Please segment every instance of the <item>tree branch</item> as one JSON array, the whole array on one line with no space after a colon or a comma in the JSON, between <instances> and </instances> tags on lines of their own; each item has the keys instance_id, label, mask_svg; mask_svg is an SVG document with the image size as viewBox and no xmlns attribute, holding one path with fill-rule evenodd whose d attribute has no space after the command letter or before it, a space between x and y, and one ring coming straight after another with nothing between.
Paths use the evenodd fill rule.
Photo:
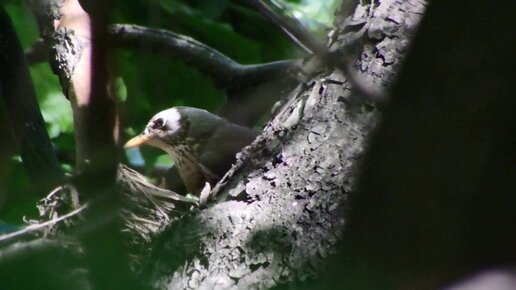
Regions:
<instances>
[{"instance_id":1,"label":"tree branch","mask_svg":"<svg viewBox=\"0 0 516 290\"><path fill-rule=\"evenodd\" d=\"M111 26L109 30L114 46L129 49L135 49L164 55L185 63L193 68L198 70L211 78L219 88L223 88L235 93L229 93L228 98L237 98L239 94L237 94L242 88L252 86L275 79L280 75L288 77L291 70L294 74L299 68L298 61L281 61L263 64L251 65L244 65L240 64L216 50L189 37L171 32L167 30L161 29L149 28L136 25L119 24Z\"/></svg>"},{"instance_id":2,"label":"tree branch","mask_svg":"<svg viewBox=\"0 0 516 290\"><path fill-rule=\"evenodd\" d=\"M17 239L21 237L43 229L49 227L53 226L69 218L73 217L77 215L84 210L88 206L85 204L80 207L58 218L50 220L40 223L32 224L20 230L6 234L0 236L0 243L13 239Z\"/></svg>"},{"instance_id":3,"label":"tree branch","mask_svg":"<svg viewBox=\"0 0 516 290\"><path fill-rule=\"evenodd\" d=\"M166 30L150 28L134 25L114 25L109 30L112 37L114 46L148 51L161 54L181 61L212 77L216 84L220 86L226 86L234 75L238 73L241 69L241 65L230 58L215 50L189 37L171 32Z\"/></svg>"},{"instance_id":4,"label":"tree branch","mask_svg":"<svg viewBox=\"0 0 516 290\"><path fill-rule=\"evenodd\" d=\"M45 192L62 181L64 176L49 138L39 107L33 85L22 49L9 17L0 4L0 94L5 112L12 129L12 133L19 149L26 170L33 186L42 192Z\"/></svg>"}]
</instances>

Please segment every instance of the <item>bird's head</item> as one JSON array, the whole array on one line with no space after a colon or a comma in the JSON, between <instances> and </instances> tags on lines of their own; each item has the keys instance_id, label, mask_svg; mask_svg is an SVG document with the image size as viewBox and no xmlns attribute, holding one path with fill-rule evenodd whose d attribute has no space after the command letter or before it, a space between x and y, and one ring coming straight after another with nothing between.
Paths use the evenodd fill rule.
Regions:
<instances>
[{"instance_id":1,"label":"bird's head","mask_svg":"<svg viewBox=\"0 0 516 290\"><path fill-rule=\"evenodd\" d=\"M129 140L124 146L126 148L137 147L143 145L149 145L160 148L168 152L168 148L172 146L182 139L187 129L185 126L185 116L181 112L181 108L171 108L160 112L151 118L143 132L139 135Z\"/></svg>"},{"instance_id":2,"label":"bird's head","mask_svg":"<svg viewBox=\"0 0 516 290\"><path fill-rule=\"evenodd\" d=\"M128 148L144 145L149 145L160 148L170 154L171 147L175 147L179 145L188 145L190 146L194 143L204 142L206 138L213 134L216 129L223 126L227 121L205 110L191 107L174 107L160 112L151 118L143 132L139 135L129 140L123 147ZM191 144L186 144L188 142Z\"/></svg>"}]
</instances>

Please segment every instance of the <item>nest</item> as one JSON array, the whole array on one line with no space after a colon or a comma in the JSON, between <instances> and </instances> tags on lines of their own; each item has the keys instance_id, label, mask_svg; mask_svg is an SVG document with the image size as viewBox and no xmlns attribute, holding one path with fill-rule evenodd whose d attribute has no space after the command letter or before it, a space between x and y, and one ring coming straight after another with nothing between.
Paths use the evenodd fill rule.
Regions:
<instances>
[{"instance_id":1,"label":"nest","mask_svg":"<svg viewBox=\"0 0 516 290\"><path fill-rule=\"evenodd\" d=\"M157 235L162 232L164 228L197 206L199 201L195 198L186 197L174 192L153 185L142 175L136 171L120 163L117 174L117 183L121 199L119 214L123 222L122 233L127 236L128 247L135 263L147 254L145 250ZM81 201L81 197L73 185L67 184L58 187L37 203L40 216L39 220L25 221L30 224L20 231L1 236L1 240L18 240L32 236L43 237L68 237L69 230L78 228L84 220L82 212L89 207L89 203Z\"/></svg>"}]
</instances>

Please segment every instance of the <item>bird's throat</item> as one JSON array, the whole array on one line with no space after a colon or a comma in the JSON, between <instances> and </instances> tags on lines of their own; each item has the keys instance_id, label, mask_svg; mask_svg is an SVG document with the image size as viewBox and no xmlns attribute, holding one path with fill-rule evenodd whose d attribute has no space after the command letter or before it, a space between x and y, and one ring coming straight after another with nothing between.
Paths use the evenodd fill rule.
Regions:
<instances>
[{"instance_id":1,"label":"bird's throat","mask_svg":"<svg viewBox=\"0 0 516 290\"><path fill-rule=\"evenodd\" d=\"M180 144L172 145L166 143L156 138L152 143L148 144L157 147L165 151L170 156L178 170L178 172L188 192L192 194L198 194L203 187L206 181L203 171L199 164L199 162L193 153L190 151L188 146Z\"/></svg>"}]
</instances>

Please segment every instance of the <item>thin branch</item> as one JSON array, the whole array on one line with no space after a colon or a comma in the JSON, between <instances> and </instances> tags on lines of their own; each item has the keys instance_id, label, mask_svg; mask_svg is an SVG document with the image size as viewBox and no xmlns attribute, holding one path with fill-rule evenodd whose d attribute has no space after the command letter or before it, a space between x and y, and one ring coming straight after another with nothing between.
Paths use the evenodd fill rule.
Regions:
<instances>
[{"instance_id":1,"label":"thin branch","mask_svg":"<svg viewBox=\"0 0 516 290\"><path fill-rule=\"evenodd\" d=\"M268 6L261 0L243 0L264 16L276 25L297 45L303 50L310 54L314 54L317 51L313 49L319 44L318 38L317 40L314 35L296 19L290 18L285 17L276 12Z\"/></svg>"},{"instance_id":2,"label":"thin branch","mask_svg":"<svg viewBox=\"0 0 516 290\"><path fill-rule=\"evenodd\" d=\"M30 234L36 231L42 230L42 229L53 226L80 213L89 205L85 204L80 207L62 216L55 219L40 223L32 224L20 230L6 234L0 236L0 243L4 242Z\"/></svg>"},{"instance_id":3,"label":"thin branch","mask_svg":"<svg viewBox=\"0 0 516 290\"><path fill-rule=\"evenodd\" d=\"M172 202L184 202L193 204L197 204L196 200L184 196L172 191L157 187L148 182L141 174L125 165L120 164L118 168L118 177L117 177L119 185L125 188L130 192L141 193L150 200L152 200L156 197L157 198L162 198L168 200Z\"/></svg>"}]
</instances>

